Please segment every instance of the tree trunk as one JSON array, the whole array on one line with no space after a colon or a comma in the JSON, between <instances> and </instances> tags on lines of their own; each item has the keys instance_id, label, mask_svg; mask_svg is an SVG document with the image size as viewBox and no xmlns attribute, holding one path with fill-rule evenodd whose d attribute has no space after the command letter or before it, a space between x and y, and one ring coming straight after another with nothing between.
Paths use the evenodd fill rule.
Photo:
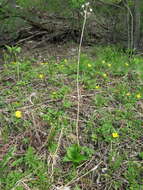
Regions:
<instances>
[{"instance_id":1,"label":"tree trunk","mask_svg":"<svg viewBox=\"0 0 143 190\"><path fill-rule=\"evenodd\" d=\"M140 4L141 0L135 0L134 11L134 46L133 44L134 49L138 49L139 48L140 36L140 16L141 18L140 14L141 16L140 10L141 2Z\"/></svg>"}]
</instances>

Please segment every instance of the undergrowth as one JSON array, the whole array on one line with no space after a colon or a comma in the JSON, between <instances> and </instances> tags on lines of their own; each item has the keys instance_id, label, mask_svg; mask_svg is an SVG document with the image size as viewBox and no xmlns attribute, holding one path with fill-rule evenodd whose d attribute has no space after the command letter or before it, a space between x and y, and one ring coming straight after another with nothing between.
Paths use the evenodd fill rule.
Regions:
<instances>
[{"instance_id":1,"label":"undergrowth","mask_svg":"<svg viewBox=\"0 0 143 190\"><path fill-rule=\"evenodd\" d=\"M99 190L108 189L123 190L121 189L134 190L139 190L143 189L143 123L143 63L143 58L138 56L133 56L129 59L127 54L115 47L110 46L102 47L93 47L89 54L82 54L80 62L79 79L81 100L79 118L79 136L80 146L76 144L76 114L77 104L76 81L76 60L72 59L65 59L58 61L53 59L42 62L31 59L21 59L18 55L20 49L14 53L8 52L4 57L4 63L0 71L0 157L0 189L5 190L21 190L30 189L34 190L57 189L70 190L68 189L78 190L82 189L86 190L95 189Z\"/></svg>"}]
</instances>

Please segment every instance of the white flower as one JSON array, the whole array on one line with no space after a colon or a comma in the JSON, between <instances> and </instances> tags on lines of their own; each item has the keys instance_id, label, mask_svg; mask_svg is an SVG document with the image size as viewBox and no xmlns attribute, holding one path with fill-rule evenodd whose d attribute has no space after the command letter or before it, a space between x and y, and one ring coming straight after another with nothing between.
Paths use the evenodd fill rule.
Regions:
<instances>
[{"instance_id":1,"label":"white flower","mask_svg":"<svg viewBox=\"0 0 143 190\"><path fill-rule=\"evenodd\" d=\"M90 9L89 9L91 13L93 11L91 7Z\"/></svg>"},{"instance_id":2,"label":"white flower","mask_svg":"<svg viewBox=\"0 0 143 190\"><path fill-rule=\"evenodd\" d=\"M84 5L89 6L90 3L88 2Z\"/></svg>"},{"instance_id":3,"label":"white flower","mask_svg":"<svg viewBox=\"0 0 143 190\"><path fill-rule=\"evenodd\" d=\"M86 6L83 4L82 7L83 8Z\"/></svg>"}]
</instances>

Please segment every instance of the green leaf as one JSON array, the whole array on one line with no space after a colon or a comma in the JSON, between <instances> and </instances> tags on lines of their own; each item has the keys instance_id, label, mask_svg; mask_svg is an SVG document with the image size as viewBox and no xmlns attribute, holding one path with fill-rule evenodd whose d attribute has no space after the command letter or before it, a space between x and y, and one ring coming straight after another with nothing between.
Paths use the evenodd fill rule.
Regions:
<instances>
[{"instance_id":1,"label":"green leaf","mask_svg":"<svg viewBox=\"0 0 143 190\"><path fill-rule=\"evenodd\" d=\"M77 165L82 162L88 159L89 157L89 150L86 146L86 150L85 148L84 146L84 149L83 148L83 147L79 146L76 144L74 144L67 148L67 152L63 160L65 162L69 162L70 160L73 164ZM84 150L85 149L85 152Z\"/></svg>"}]
</instances>

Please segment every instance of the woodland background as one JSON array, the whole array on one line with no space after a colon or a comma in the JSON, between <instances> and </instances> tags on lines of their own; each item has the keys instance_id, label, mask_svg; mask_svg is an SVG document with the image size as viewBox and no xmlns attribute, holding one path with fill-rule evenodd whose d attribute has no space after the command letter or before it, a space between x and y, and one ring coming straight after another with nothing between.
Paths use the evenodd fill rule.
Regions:
<instances>
[{"instance_id":1,"label":"woodland background","mask_svg":"<svg viewBox=\"0 0 143 190\"><path fill-rule=\"evenodd\" d=\"M143 190L143 58L142 54L143 32L143 0L89 0L89 2L85 0L0 0L0 190ZM86 20L85 31L82 28ZM80 39L84 31L82 44ZM88 15L86 19L84 12Z\"/></svg>"},{"instance_id":2,"label":"woodland background","mask_svg":"<svg viewBox=\"0 0 143 190\"><path fill-rule=\"evenodd\" d=\"M39 41L43 40L52 41L65 41L71 39L79 43L79 40L83 18L82 10L81 5L88 1L82 0L35 0L31 1L27 0L0 0L0 46L6 45L12 45L16 44L19 40L24 39L18 43L22 43L24 40L35 38ZM89 44L102 43L112 43L117 44L122 47L139 49L142 45L143 26L143 22L141 18L143 14L143 2L139 0L90 0L90 5L93 11L87 21L85 34L84 41Z\"/></svg>"}]
</instances>

